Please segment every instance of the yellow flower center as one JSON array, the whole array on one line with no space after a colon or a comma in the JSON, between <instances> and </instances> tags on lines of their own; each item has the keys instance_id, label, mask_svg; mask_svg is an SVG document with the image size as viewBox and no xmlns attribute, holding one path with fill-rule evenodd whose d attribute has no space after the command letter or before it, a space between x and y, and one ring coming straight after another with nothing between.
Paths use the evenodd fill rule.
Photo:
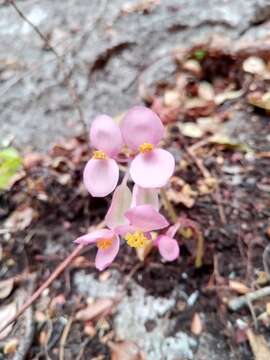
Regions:
<instances>
[{"instance_id":1,"label":"yellow flower center","mask_svg":"<svg viewBox=\"0 0 270 360\"><path fill-rule=\"evenodd\" d=\"M101 239L97 241L97 247L101 250L105 250L111 247L113 242L113 240L111 239Z\"/></svg>"},{"instance_id":2,"label":"yellow flower center","mask_svg":"<svg viewBox=\"0 0 270 360\"><path fill-rule=\"evenodd\" d=\"M153 150L154 146L153 144L149 143L144 143L139 146L139 151L144 154L147 153L151 152Z\"/></svg>"},{"instance_id":3,"label":"yellow flower center","mask_svg":"<svg viewBox=\"0 0 270 360\"><path fill-rule=\"evenodd\" d=\"M103 160L107 159L107 156L105 152L100 150L97 150L93 152L93 154L92 158L95 159Z\"/></svg>"},{"instance_id":4,"label":"yellow flower center","mask_svg":"<svg viewBox=\"0 0 270 360\"><path fill-rule=\"evenodd\" d=\"M138 248L142 248L145 247L149 240L147 238L144 234L144 233L140 231L136 231L135 233L131 234L132 233L127 233L125 237L125 239L130 247Z\"/></svg>"}]
</instances>

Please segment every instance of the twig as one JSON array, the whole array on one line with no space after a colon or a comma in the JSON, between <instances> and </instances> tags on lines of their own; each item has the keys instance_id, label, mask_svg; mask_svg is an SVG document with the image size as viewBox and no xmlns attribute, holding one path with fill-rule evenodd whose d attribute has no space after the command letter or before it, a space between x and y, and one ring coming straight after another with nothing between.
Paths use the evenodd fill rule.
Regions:
<instances>
[{"instance_id":1,"label":"twig","mask_svg":"<svg viewBox=\"0 0 270 360\"><path fill-rule=\"evenodd\" d=\"M91 340L90 338L87 338L82 344L80 348L80 350L76 358L76 360L81 360L83 358L84 352L86 348L86 347Z\"/></svg>"},{"instance_id":2,"label":"twig","mask_svg":"<svg viewBox=\"0 0 270 360\"><path fill-rule=\"evenodd\" d=\"M227 223L225 212L223 206L221 199L221 195L219 185L217 185L217 188L215 194L212 194L212 197L216 203L218 207L218 209L220 220L222 224L222 225L226 225Z\"/></svg>"},{"instance_id":3,"label":"twig","mask_svg":"<svg viewBox=\"0 0 270 360\"><path fill-rule=\"evenodd\" d=\"M64 356L65 346L70 330L74 319L72 318L74 317L70 317L63 331L60 341L59 358L59 360L64 360L65 358Z\"/></svg>"},{"instance_id":4,"label":"twig","mask_svg":"<svg viewBox=\"0 0 270 360\"><path fill-rule=\"evenodd\" d=\"M38 35L44 42L48 50L54 54L58 61L60 68L63 73L64 77L64 82L69 92L74 107L78 113L79 120L82 126L84 131L85 137L87 133L87 126L85 122L82 109L80 105L80 101L77 93L76 92L75 87L66 71L64 62L63 58L51 44L47 38L31 20L29 20L19 8L14 0L8 0L9 3L14 9L17 13Z\"/></svg>"},{"instance_id":5,"label":"twig","mask_svg":"<svg viewBox=\"0 0 270 360\"><path fill-rule=\"evenodd\" d=\"M194 151L189 148L186 148L186 151L187 153L194 162L204 177L204 178L208 178L212 176L211 175L209 171L207 170L203 164L202 160L197 157L194 152Z\"/></svg>"},{"instance_id":6,"label":"twig","mask_svg":"<svg viewBox=\"0 0 270 360\"><path fill-rule=\"evenodd\" d=\"M270 295L270 286L268 286L263 288L247 294L233 299L228 302L228 307L233 311L237 311L241 309L242 307L247 306L248 306L249 302L253 302L254 301Z\"/></svg>"},{"instance_id":7,"label":"twig","mask_svg":"<svg viewBox=\"0 0 270 360\"><path fill-rule=\"evenodd\" d=\"M25 359L30 348L34 337L34 328L33 311L32 306L29 306L25 313L25 330L19 346L13 360L23 360ZM32 293L34 289L36 280L36 273L35 275L30 277L29 280L30 282L29 287L27 292Z\"/></svg>"},{"instance_id":8,"label":"twig","mask_svg":"<svg viewBox=\"0 0 270 360\"><path fill-rule=\"evenodd\" d=\"M22 306L16 314L16 315L11 318L5 325L0 328L0 333L4 330L15 321L16 321L18 317L22 315L25 311L30 306L35 302L46 288L50 286L53 281L65 270L80 253L81 251L85 246L84 244L80 244L75 248L71 254L66 257L53 272L49 277L34 293Z\"/></svg>"},{"instance_id":9,"label":"twig","mask_svg":"<svg viewBox=\"0 0 270 360\"><path fill-rule=\"evenodd\" d=\"M270 243L265 249L263 253L263 260L264 270L267 274L269 280L270 278Z\"/></svg>"}]
</instances>

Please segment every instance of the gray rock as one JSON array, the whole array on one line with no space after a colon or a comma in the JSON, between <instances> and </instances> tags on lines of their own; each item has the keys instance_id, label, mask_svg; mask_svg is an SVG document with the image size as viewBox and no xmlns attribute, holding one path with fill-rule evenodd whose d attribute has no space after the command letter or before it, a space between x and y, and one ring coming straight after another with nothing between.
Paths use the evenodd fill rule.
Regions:
<instances>
[{"instance_id":1,"label":"gray rock","mask_svg":"<svg viewBox=\"0 0 270 360\"><path fill-rule=\"evenodd\" d=\"M138 91L138 80L145 81L149 84L158 79L164 77L168 79L175 69L170 56L172 50L178 47L185 47L206 40L214 34L225 34L232 39L237 39L241 36L257 39L263 37L268 33L269 27L266 21L270 13L270 0L164 0L148 14L135 13L124 15L120 12L127 0L101 1L67 0L64 7L62 2L46 0L40 3L30 0L17 3L28 18L42 30L44 34L49 36L60 54L65 54L65 61L71 72L70 76L78 89L85 120L88 125L93 117L100 112L106 112L112 115L119 114L128 107L139 102ZM59 70L55 56L44 48L44 44L28 25L22 21L11 7L2 5L0 9L0 48L1 52L0 79L1 137L2 141L11 135L14 137L14 144L22 148L29 147L44 150L60 138L79 134L82 128L68 92L63 83L63 75Z\"/></svg>"}]
</instances>

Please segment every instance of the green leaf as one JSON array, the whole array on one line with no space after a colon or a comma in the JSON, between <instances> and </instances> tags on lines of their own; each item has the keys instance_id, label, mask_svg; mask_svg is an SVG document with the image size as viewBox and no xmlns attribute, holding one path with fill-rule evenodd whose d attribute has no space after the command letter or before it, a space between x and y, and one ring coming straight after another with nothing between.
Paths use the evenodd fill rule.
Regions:
<instances>
[{"instance_id":1,"label":"green leaf","mask_svg":"<svg viewBox=\"0 0 270 360\"><path fill-rule=\"evenodd\" d=\"M4 190L8 189L10 184L13 177L18 171L20 168L22 164L22 159L17 150L11 147L10 147L0 151L0 190Z\"/></svg>"},{"instance_id":2,"label":"green leaf","mask_svg":"<svg viewBox=\"0 0 270 360\"><path fill-rule=\"evenodd\" d=\"M206 55L206 51L204 50L197 50L194 52L194 56L198 61L202 61L205 57Z\"/></svg>"}]
</instances>

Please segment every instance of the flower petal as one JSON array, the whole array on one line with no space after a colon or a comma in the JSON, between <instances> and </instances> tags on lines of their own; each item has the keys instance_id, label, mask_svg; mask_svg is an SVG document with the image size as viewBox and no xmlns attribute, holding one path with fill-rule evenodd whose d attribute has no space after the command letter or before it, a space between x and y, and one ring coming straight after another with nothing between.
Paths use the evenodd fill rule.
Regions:
<instances>
[{"instance_id":1,"label":"flower petal","mask_svg":"<svg viewBox=\"0 0 270 360\"><path fill-rule=\"evenodd\" d=\"M121 225L119 226L114 229L115 233L121 236L122 237L123 237L128 233L134 233L137 229L133 226L126 224L128 225Z\"/></svg>"},{"instance_id":2,"label":"flower petal","mask_svg":"<svg viewBox=\"0 0 270 360\"><path fill-rule=\"evenodd\" d=\"M168 226L169 224L165 217L158 212L152 205L141 205L132 208L128 210L125 214L125 215L130 222L131 225L140 230L144 232L145 232L162 229Z\"/></svg>"},{"instance_id":3,"label":"flower petal","mask_svg":"<svg viewBox=\"0 0 270 360\"><path fill-rule=\"evenodd\" d=\"M109 248L105 250L98 249L95 260L95 264L97 269L101 271L103 270L111 264L117 255L119 250L120 244L120 240L118 236L114 236L112 246Z\"/></svg>"},{"instance_id":4,"label":"flower petal","mask_svg":"<svg viewBox=\"0 0 270 360\"><path fill-rule=\"evenodd\" d=\"M157 245L160 253L163 258L168 261L173 261L177 259L180 253L178 242L174 239L164 235L162 235L158 237L157 241Z\"/></svg>"},{"instance_id":5,"label":"flower petal","mask_svg":"<svg viewBox=\"0 0 270 360\"><path fill-rule=\"evenodd\" d=\"M90 131L90 138L91 146L97 149L105 152L108 156L112 157L118 154L121 149L123 145L123 141L121 131L119 127L114 120L110 117L106 115L98 115L92 123Z\"/></svg>"},{"instance_id":6,"label":"flower petal","mask_svg":"<svg viewBox=\"0 0 270 360\"><path fill-rule=\"evenodd\" d=\"M164 127L159 117L150 109L146 107L142 106L135 106L127 112L122 121L121 128L123 138L126 144L134 151L138 151L140 145L144 143L150 143L154 145L157 145L164 135Z\"/></svg>"},{"instance_id":7,"label":"flower petal","mask_svg":"<svg viewBox=\"0 0 270 360\"><path fill-rule=\"evenodd\" d=\"M115 188L117 184L119 176L119 169L117 164L115 160L111 159L100 160L98 159L90 159L86 165L84 170L83 177L84 184L87 189L92 196L97 197L103 197L111 193Z\"/></svg>"},{"instance_id":8,"label":"flower petal","mask_svg":"<svg viewBox=\"0 0 270 360\"><path fill-rule=\"evenodd\" d=\"M115 234L114 231L106 229L100 229L84 235L76 239L74 242L78 244L89 244L94 243L100 239L108 239L113 238Z\"/></svg>"},{"instance_id":9,"label":"flower petal","mask_svg":"<svg viewBox=\"0 0 270 360\"><path fill-rule=\"evenodd\" d=\"M119 186L118 186L114 192L110 207L105 217L105 223L108 227L112 229L118 226L128 224L128 220L126 219L124 215L126 211L130 208L131 202L131 192L128 187L125 183L123 183Z\"/></svg>"},{"instance_id":10,"label":"flower petal","mask_svg":"<svg viewBox=\"0 0 270 360\"><path fill-rule=\"evenodd\" d=\"M180 228L180 224L179 223L175 223L177 224L170 226L166 232L166 236L173 238L179 229Z\"/></svg>"},{"instance_id":11,"label":"flower petal","mask_svg":"<svg viewBox=\"0 0 270 360\"><path fill-rule=\"evenodd\" d=\"M145 154L138 154L134 159L131 164L130 170L130 174L133 181L138 185L144 188L159 188L164 186L172 175L174 171L175 161L172 155L168 151L161 149L154 149L151 153Z\"/></svg>"},{"instance_id":12,"label":"flower petal","mask_svg":"<svg viewBox=\"0 0 270 360\"><path fill-rule=\"evenodd\" d=\"M160 206L159 201L159 190L157 189L149 189L143 188L135 184L133 188L132 195L132 200L131 207L148 204L152 205L156 210L159 210Z\"/></svg>"}]
</instances>

